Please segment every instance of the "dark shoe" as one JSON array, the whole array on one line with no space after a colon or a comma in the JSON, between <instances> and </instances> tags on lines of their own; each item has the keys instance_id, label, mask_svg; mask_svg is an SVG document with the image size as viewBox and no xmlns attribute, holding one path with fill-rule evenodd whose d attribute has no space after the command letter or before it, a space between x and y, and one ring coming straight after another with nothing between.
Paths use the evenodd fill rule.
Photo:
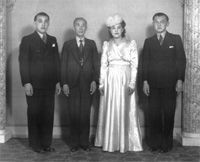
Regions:
<instances>
[{"instance_id":1,"label":"dark shoe","mask_svg":"<svg viewBox=\"0 0 200 162\"><path fill-rule=\"evenodd\" d=\"M152 147L151 147L150 146L148 150L152 152L158 151L160 149Z\"/></svg>"},{"instance_id":2,"label":"dark shoe","mask_svg":"<svg viewBox=\"0 0 200 162\"><path fill-rule=\"evenodd\" d=\"M51 147L46 147L48 148L43 148L43 151L48 152L55 152L55 149Z\"/></svg>"},{"instance_id":3,"label":"dark shoe","mask_svg":"<svg viewBox=\"0 0 200 162\"><path fill-rule=\"evenodd\" d=\"M85 151L91 151L91 148L88 146L81 146L79 147Z\"/></svg>"},{"instance_id":4,"label":"dark shoe","mask_svg":"<svg viewBox=\"0 0 200 162\"><path fill-rule=\"evenodd\" d=\"M162 153L166 153L170 151L170 149L168 148L162 148L162 150L161 148L159 152Z\"/></svg>"},{"instance_id":5,"label":"dark shoe","mask_svg":"<svg viewBox=\"0 0 200 162\"><path fill-rule=\"evenodd\" d=\"M33 149L34 152L43 154L44 152L45 154L45 151L41 149Z\"/></svg>"},{"instance_id":6,"label":"dark shoe","mask_svg":"<svg viewBox=\"0 0 200 162\"><path fill-rule=\"evenodd\" d=\"M72 152L74 152L78 151L78 148L77 147L73 147L69 150Z\"/></svg>"}]
</instances>

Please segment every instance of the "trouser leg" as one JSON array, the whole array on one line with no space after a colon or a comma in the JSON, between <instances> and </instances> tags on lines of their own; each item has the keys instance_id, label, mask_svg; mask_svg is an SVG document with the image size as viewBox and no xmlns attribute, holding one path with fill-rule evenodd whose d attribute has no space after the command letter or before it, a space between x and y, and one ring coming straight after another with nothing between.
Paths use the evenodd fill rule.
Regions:
<instances>
[{"instance_id":1,"label":"trouser leg","mask_svg":"<svg viewBox=\"0 0 200 162\"><path fill-rule=\"evenodd\" d=\"M149 103L149 135L150 139L149 143L150 147L155 148L159 148L161 144L162 126L162 113L161 102L160 89L154 88L150 88Z\"/></svg>"},{"instance_id":2,"label":"trouser leg","mask_svg":"<svg viewBox=\"0 0 200 162\"><path fill-rule=\"evenodd\" d=\"M168 148L172 148L173 144L173 134L174 124L174 120L176 105L176 95L175 86L174 88L170 88L164 89L163 94L163 117L164 115L163 122L163 139L162 146L163 148L167 147Z\"/></svg>"},{"instance_id":3,"label":"trouser leg","mask_svg":"<svg viewBox=\"0 0 200 162\"><path fill-rule=\"evenodd\" d=\"M42 137L42 147L45 148L50 147L52 142L53 127L54 119L54 103L55 91L53 90L45 90L43 94L43 102L42 121L41 125Z\"/></svg>"}]
</instances>

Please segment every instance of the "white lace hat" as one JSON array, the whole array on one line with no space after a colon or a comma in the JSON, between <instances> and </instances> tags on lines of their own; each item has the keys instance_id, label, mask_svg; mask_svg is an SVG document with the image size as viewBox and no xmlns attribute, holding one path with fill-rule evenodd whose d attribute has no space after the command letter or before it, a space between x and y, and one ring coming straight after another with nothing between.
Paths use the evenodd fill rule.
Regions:
<instances>
[{"instance_id":1,"label":"white lace hat","mask_svg":"<svg viewBox=\"0 0 200 162\"><path fill-rule=\"evenodd\" d=\"M116 15L110 16L107 18L106 22L106 26L111 27L115 25L120 24L123 20L121 16L117 14Z\"/></svg>"}]
</instances>

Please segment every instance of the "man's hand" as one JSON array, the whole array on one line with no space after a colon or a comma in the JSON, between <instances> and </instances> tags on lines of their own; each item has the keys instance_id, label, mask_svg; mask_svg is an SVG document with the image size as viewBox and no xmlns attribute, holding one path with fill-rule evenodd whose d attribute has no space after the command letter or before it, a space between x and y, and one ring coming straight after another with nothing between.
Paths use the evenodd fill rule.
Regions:
<instances>
[{"instance_id":1,"label":"man's hand","mask_svg":"<svg viewBox=\"0 0 200 162\"><path fill-rule=\"evenodd\" d=\"M176 86L176 90L177 94L181 93L182 90L183 92L183 84L182 80L178 80Z\"/></svg>"},{"instance_id":2,"label":"man's hand","mask_svg":"<svg viewBox=\"0 0 200 162\"><path fill-rule=\"evenodd\" d=\"M144 81L143 86L143 91L148 97L150 92L150 91L148 82L146 81Z\"/></svg>"},{"instance_id":3,"label":"man's hand","mask_svg":"<svg viewBox=\"0 0 200 162\"><path fill-rule=\"evenodd\" d=\"M96 82L94 81L93 80L90 86L90 93L91 95L95 93L94 92L96 91Z\"/></svg>"},{"instance_id":4,"label":"man's hand","mask_svg":"<svg viewBox=\"0 0 200 162\"><path fill-rule=\"evenodd\" d=\"M28 83L24 85L26 95L28 96L32 96L33 94L33 88L31 84L29 83Z\"/></svg>"},{"instance_id":5,"label":"man's hand","mask_svg":"<svg viewBox=\"0 0 200 162\"><path fill-rule=\"evenodd\" d=\"M63 84L63 91L66 96L69 97L70 92L69 91L69 87L66 83L64 86Z\"/></svg>"},{"instance_id":6,"label":"man's hand","mask_svg":"<svg viewBox=\"0 0 200 162\"><path fill-rule=\"evenodd\" d=\"M55 94L58 95L60 94L61 90L60 83L57 83L56 86Z\"/></svg>"},{"instance_id":7,"label":"man's hand","mask_svg":"<svg viewBox=\"0 0 200 162\"><path fill-rule=\"evenodd\" d=\"M134 88L130 88L129 86L128 90L128 94L130 95L136 90Z\"/></svg>"}]
</instances>

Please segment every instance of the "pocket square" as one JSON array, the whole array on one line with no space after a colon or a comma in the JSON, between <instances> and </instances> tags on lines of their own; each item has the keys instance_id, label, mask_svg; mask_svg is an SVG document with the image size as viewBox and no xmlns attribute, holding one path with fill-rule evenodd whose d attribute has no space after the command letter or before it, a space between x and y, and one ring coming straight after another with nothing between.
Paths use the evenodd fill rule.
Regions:
<instances>
[{"instance_id":1,"label":"pocket square","mask_svg":"<svg viewBox=\"0 0 200 162\"><path fill-rule=\"evenodd\" d=\"M52 44L52 47L55 47L55 44Z\"/></svg>"},{"instance_id":2,"label":"pocket square","mask_svg":"<svg viewBox=\"0 0 200 162\"><path fill-rule=\"evenodd\" d=\"M174 48L174 46L169 46L169 48Z\"/></svg>"}]
</instances>

